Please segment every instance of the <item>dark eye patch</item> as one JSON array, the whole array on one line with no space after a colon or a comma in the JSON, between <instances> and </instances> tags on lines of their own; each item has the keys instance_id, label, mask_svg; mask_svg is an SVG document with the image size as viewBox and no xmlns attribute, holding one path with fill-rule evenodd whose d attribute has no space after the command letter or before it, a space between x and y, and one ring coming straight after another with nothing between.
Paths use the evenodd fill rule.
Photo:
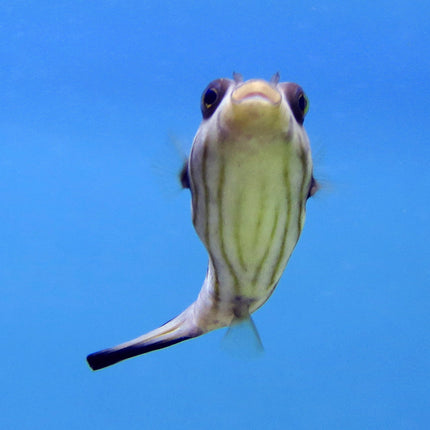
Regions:
<instances>
[{"instance_id":1,"label":"dark eye patch","mask_svg":"<svg viewBox=\"0 0 430 430\"><path fill-rule=\"evenodd\" d=\"M307 97L302 88L298 85L294 83L283 83L279 84L284 92L285 95L290 107L297 122L301 125L303 124L305 116L309 108L309 102Z\"/></svg>"},{"instance_id":2,"label":"dark eye patch","mask_svg":"<svg viewBox=\"0 0 430 430\"><path fill-rule=\"evenodd\" d=\"M206 119L210 117L214 113L216 109L219 105L232 81L228 79L222 78L211 82L202 93L201 104L201 109L203 118Z\"/></svg>"}]
</instances>

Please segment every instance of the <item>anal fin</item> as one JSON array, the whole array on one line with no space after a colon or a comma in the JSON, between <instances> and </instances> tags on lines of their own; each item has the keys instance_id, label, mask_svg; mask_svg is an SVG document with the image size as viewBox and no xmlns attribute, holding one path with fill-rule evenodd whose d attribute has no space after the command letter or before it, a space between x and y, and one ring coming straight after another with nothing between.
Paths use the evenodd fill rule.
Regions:
<instances>
[{"instance_id":1,"label":"anal fin","mask_svg":"<svg viewBox=\"0 0 430 430\"><path fill-rule=\"evenodd\" d=\"M234 318L222 341L222 348L235 357L243 359L258 358L264 352L264 348L256 326L250 315L245 318Z\"/></svg>"}]
</instances>

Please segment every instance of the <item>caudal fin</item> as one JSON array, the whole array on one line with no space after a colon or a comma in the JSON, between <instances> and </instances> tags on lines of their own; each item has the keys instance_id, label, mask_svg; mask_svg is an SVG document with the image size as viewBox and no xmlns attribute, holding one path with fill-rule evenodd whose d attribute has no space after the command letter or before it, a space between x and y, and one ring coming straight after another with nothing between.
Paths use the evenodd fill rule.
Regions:
<instances>
[{"instance_id":1,"label":"caudal fin","mask_svg":"<svg viewBox=\"0 0 430 430\"><path fill-rule=\"evenodd\" d=\"M92 370L98 370L112 365L124 360L146 353L167 347L197 336L203 333L191 325L188 318L189 313L188 309L172 320L160 327L142 336L114 347L102 350L91 354L87 356L87 361Z\"/></svg>"}]
</instances>

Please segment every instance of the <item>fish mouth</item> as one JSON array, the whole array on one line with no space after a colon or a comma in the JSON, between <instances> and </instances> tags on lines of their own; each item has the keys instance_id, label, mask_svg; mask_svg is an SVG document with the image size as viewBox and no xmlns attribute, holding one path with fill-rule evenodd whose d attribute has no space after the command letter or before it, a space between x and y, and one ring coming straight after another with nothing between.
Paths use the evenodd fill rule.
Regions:
<instances>
[{"instance_id":1,"label":"fish mouth","mask_svg":"<svg viewBox=\"0 0 430 430\"><path fill-rule=\"evenodd\" d=\"M236 139L240 139L244 136L257 136L275 134L288 128L289 118L282 103L283 99L280 91L270 83L263 80L256 79L247 81L238 85L232 92L230 98L221 110L220 119L219 124L232 136Z\"/></svg>"},{"instance_id":2,"label":"fish mouth","mask_svg":"<svg viewBox=\"0 0 430 430\"><path fill-rule=\"evenodd\" d=\"M231 99L234 104L238 104L246 102L253 100L260 100L269 103L273 105L279 105L282 99L281 94L272 86L267 82L263 80L252 80L245 82L237 88L232 92Z\"/></svg>"}]
</instances>

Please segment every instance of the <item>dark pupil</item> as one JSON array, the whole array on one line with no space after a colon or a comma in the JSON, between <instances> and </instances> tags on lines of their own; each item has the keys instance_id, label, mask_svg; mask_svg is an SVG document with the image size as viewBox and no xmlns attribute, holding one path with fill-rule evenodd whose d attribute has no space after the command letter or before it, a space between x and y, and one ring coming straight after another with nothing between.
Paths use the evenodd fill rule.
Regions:
<instances>
[{"instance_id":1,"label":"dark pupil","mask_svg":"<svg viewBox=\"0 0 430 430\"><path fill-rule=\"evenodd\" d=\"M217 92L213 89L208 89L205 95L204 100L204 101L207 106L211 106L217 99Z\"/></svg>"},{"instance_id":2,"label":"dark pupil","mask_svg":"<svg viewBox=\"0 0 430 430\"><path fill-rule=\"evenodd\" d=\"M303 111L305 111L306 107L307 104L306 99L303 94L300 94L298 102L299 104L300 109Z\"/></svg>"}]
</instances>

